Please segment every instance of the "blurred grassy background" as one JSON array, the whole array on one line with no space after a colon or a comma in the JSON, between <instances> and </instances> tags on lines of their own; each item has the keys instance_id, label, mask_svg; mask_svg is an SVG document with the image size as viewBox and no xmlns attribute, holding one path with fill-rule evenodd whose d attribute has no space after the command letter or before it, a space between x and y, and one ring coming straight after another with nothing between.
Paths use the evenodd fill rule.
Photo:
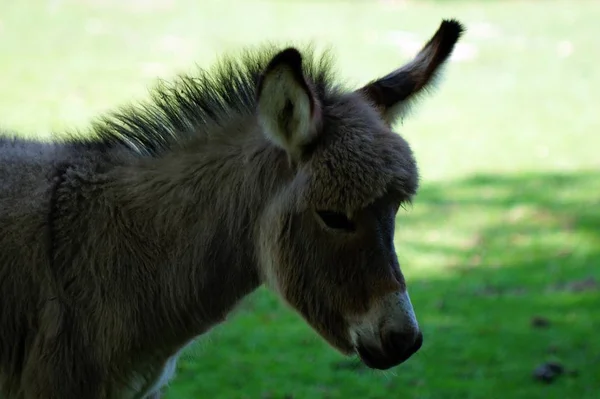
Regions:
<instances>
[{"instance_id":1,"label":"blurred grassy background","mask_svg":"<svg viewBox=\"0 0 600 399\"><path fill-rule=\"evenodd\" d=\"M399 129L413 145L423 173L423 188L413 207L398 214L397 247L426 339L423 349L407 363L385 374L366 370L354 359L344 359L320 339L291 311L263 289L248 299L230 321L214 330L184 357L166 398L597 398L600 394L600 148L598 23L600 14L599 1L348 1L102 0L25 0L0 3L0 126L47 139L52 133L85 126L94 115L136 99L143 99L155 79L193 70L195 63L207 67L221 53L267 41L315 42L319 48L331 47L343 82L355 87L404 63L435 30L442 18L456 17L468 27L440 86ZM534 368L545 361L559 361L567 372L550 385L536 382L531 375Z\"/></svg>"}]
</instances>

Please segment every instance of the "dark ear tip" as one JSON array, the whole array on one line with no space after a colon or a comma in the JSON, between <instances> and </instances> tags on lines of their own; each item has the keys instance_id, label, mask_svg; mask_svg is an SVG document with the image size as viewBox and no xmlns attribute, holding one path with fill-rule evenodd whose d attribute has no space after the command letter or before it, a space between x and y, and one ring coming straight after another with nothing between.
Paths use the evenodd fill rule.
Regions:
<instances>
[{"instance_id":1,"label":"dark ear tip","mask_svg":"<svg viewBox=\"0 0 600 399\"><path fill-rule=\"evenodd\" d=\"M257 96L261 94L265 80L272 71L281 66L287 67L287 68L292 74L298 83L306 86L302 65L303 60L300 52L295 48L289 47L275 54L262 73L258 83L257 92Z\"/></svg>"},{"instance_id":2,"label":"dark ear tip","mask_svg":"<svg viewBox=\"0 0 600 399\"><path fill-rule=\"evenodd\" d=\"M466 29L462 23L455 19L444 19L439 27L438 31L444 35L453 36L457 39L464 33Z\"/></svg>"},{"instance_id":3,"label":"dark ear tip","mask_svg":"<svg viewBox=\"0 0 600 399\"><path fill-rule=\"evenodd\" d=\"M268 65L267 70L272 69L282 64L287 65L296 71L301 71L302 67L302 57L300 52L296 48L290 47L283 50L276 54Z\"/></svg>"}]
</instances>

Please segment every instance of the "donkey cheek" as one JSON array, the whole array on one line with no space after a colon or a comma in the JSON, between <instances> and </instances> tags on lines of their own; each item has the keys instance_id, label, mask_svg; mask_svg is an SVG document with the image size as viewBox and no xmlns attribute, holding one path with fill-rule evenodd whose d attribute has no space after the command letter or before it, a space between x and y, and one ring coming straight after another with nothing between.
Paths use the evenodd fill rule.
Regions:
<instances>
[{"instance_id":1,"label":"donkey cheek","mask_svg":"<svg viewBox=\"0 0 600 399\"><path fill-rule=\"evenodd\" d=\"M333 347L345 354L353 353L353 348L349 333L349 326L341 311L332 311L328 309L337 302L341 302L341 298L335 298L329 295L331 302L324 301L319 292L303 292L297 288L302 284L284 284L281 287L281 293L284 299L313 329L317 333L327 342ZM327 302L329 306L322 307Z\"/></svg>"}]
</instances>

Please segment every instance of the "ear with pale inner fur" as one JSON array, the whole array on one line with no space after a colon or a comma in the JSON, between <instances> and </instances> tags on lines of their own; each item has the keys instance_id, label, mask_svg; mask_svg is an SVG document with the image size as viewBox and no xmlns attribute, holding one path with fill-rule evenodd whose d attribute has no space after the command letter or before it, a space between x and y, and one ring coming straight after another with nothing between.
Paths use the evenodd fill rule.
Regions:
<instances>
[{"instance_id":1,"label":"ear with pale inner fur","mask_svg":"<svg viewBox=\"0 0 600 399\"><path fill-rule=\"evenodd\" d=\"M403 115L410 104L415 97L426 90L436 78L443 66L450 56L456 43L464 31L464 27L456 20L444 20L434 35L421 50L412 61L384 77L370 83L358 90L375 104L380 110L387 123L392 124Z\"/></svg>"},{"instance_id":2,"label":"ear with pale inner fur","mask_svg":"<svg viewBox=\"0 0 600 399\"><path fill-rule=\"evenodd\" d=\"M302 149L314 139L319 132L321 114L320 105L310 82L303 73L301 54L295 48L288 48L275 55L263 72L257 88L258 120L267 138L276 145L286 150L291 160L298 160L302 154Z\"/></svg>"}]
</instances>

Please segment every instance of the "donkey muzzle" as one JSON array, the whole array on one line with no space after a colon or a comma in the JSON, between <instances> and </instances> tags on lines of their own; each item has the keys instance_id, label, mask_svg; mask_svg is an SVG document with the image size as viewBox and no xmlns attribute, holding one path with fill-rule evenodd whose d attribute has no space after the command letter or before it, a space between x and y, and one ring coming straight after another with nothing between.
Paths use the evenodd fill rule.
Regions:
<instances>
[{"instance_id":1,"label":"donkey muzzle","mask_svg":"<svg viewBox=\"0 0 600 399\"><path fill-rule=\"evenodd\" d=\"M418 325L411 301L407 291L388 294L377 306L376 305L360 323L356 324L353 330L355 349L363 362L370 368L385 370L400 364L407 360L421 348L423 341L423 336Z\"/></svg>"},{"instance_id":2,"label":"donkey muzzle","mask_svg":"<svg viewBox=\"0 0 600 399\"><path fill-rule=\"evenodd\" d=\"M420 349L423 343L423 334L418 330L417 332L391 332L382 337L382 345L380 349L373 346L359 344L356 348L358 355L367 367L380 370L385 370L398 365L406 361Z\"/></svg>"}]
</instances>

